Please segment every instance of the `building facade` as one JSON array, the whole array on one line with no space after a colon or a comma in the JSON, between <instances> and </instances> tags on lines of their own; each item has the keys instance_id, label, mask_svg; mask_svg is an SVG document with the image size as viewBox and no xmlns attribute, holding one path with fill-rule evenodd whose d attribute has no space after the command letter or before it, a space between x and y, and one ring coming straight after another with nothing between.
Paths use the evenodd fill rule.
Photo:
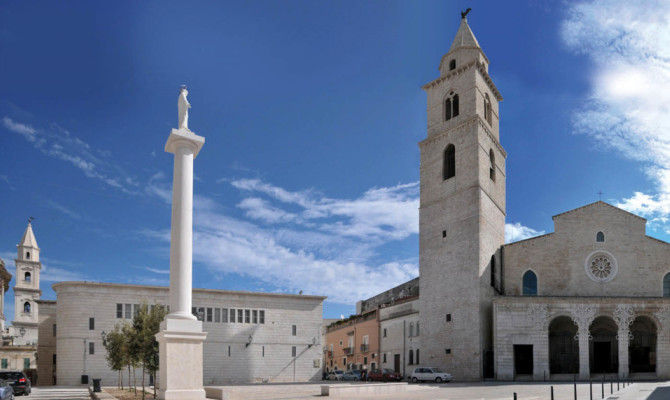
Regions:
<instances>
[{"instance_id":1,"label":"building facade","mask_svg":"<svg viewBox=\"0 0 670 400\"><path fill-rule=\"evenodd\" d=\"M670 255L670 244L645 235L646 220L603 202L596 202L568 212L554 216L554 232L503 246L505 296L494 299L494 333L496 372L499 379L512 379L524 375L538 379L577 373L583 380L593 375L608 374L621 377L670 378L670 267L667 260Z\"/></svg>"},{"instance_id":2,"label":"building facade","mask_svg":"<svg viewBox=\"0 0 670 400\"><path fill-rule=\"evenodd\" d=\"M208 289L193 289L193 313L203 321L203 330L208 333L204 346L204 385L216 385L230 383L311 381L321 379L322 365L321 323L323 297L315 296L244 292ZM105 385L116 385L118 378L117 372L110 370L106 362L102 338L105 332L110 332L116 324L129 323L141 304L168 304L168 287L84 282L61 282L53 285L56 296L56 354L53 359L58 385L80 384L82 375L92 378L101 378Z\"/></svg>"},{"instance_id":3,"label":"building facade","mask_svg":"<svg viewBox=\"0 0 670 400\"><path fill-rule=\"evenodd\" d=\"M380 355L382 368L390 369L405 376L409 375L414 367L421 364L421 323L419 311L419 296L413 296L399 299L379 309L380 315Z\"/></svg>"},{"instance_id":4,"label":"building facade","mask_svg":"<svg viewBox=\"0 0 670 400\"><path fill-rule=\"evenodd\" d=\"M327 372L338 370L365 370L369 371L375 369L379 366L379 312L374 309L365 313L353 315L347 319L337 321L329 325L326 329L326 363L325 367Z\"/></svg>"}]
</instances>

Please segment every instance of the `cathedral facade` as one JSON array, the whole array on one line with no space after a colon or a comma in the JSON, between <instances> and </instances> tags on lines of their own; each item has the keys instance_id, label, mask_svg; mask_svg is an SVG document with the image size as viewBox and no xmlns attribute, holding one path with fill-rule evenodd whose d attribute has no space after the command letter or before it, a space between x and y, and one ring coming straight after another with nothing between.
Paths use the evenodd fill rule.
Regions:
<instances>
[{"instance_id":1,"label":"cathedral facade","mask_svg":"<svg viewBox=\"0 0 670 400\"><path fill-rule=\"evenodd\" d=\"M511 244L504 244L505 214L505 162L507 155L501 144L498 107L502 97L488 73L489 61L463 16L453 44L439 64L440 76L423 87L427 94L427 138L420 143L420 307L422 365L442 367L458 380L501 379L542 379L602 376L670 378L670 285L670 244L645 235L645 219L600 201L554 216L554 232Z\"/></svg>"}]
</instances>

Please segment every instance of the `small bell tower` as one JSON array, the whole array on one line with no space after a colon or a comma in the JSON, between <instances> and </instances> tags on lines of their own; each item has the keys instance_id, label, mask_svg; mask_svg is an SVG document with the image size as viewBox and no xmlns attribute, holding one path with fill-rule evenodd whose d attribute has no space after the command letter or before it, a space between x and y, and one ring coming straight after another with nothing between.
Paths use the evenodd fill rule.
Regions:
<instances>
[{"instance_id":1,"label":"small bell tower","mask_svg":"<svg viewBox=\"0 0 670 400\"><path fill-rule=\"evenodd\" d=\"M14 345L28 345L37 343L38 311L38 306L37 301L41 296L41 292L39 284L41 268L40 255L40 250L37 244L31 223L33 218L31 217L20 242L17 246L17 257L15 260L16 270L14 290L15 302L15 314L13 324Z\"/></svg>"}]
</instances>

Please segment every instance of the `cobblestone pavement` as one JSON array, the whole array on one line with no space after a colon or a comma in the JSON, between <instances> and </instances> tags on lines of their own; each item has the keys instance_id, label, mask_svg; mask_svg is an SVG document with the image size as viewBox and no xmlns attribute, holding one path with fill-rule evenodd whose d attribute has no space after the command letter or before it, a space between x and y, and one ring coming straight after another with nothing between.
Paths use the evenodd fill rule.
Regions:
<instances>
[{"instance_id":1,"label":"cobblestone pavement","mask_svg":"<svg viewBox=\"0 0 670 400\"><path fill-rule=\"evenodd\" d=\"M80 387L74 387L70 388L66 387L33 387L30 396L17 396L16 399L24 399L28 400L39 399L43 400L47 399L52 400L79 400L90 399L88 389Z\"/></svg>"}]
</instances>

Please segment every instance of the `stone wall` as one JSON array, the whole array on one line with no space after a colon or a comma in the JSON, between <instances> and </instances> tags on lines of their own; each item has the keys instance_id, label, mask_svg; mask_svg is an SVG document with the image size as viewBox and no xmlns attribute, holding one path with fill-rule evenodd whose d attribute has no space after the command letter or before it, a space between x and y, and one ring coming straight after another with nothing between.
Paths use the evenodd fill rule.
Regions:
<instances>
[{"instance_id":1,"label":"stone wall","mask_svg":"<svg viewBox=\"0 0 670 400\"><path fill-rule=\"evenodd\" d=\"M208 333L204 346L204 385L211 385L238 382L242 383L268 381L278 382L315 380L321 378L321 360L322 356L321 335L322 307L323 297L313 296L287 295L200 289L194 289L193 294L194 307L254 310L265 310L265 324L243 323L203 322L203 330ZM116 324L131 322L124 318L116 318L116 304L168 304L168 288L164 287L76 282L64 282L53 285L57 295L57 351L58 365L57 372L58 384L68 385L79 384L81 374L88 375L92 378L103 378L103 385L116 385L118 374L109 369L105 360L105 351L102 345L102 331L110 332ZM93 330L88 329L90 317L95 318L95 326ZM94 354L89 354L90 343L94 343ZM292 325L297 327L294 336ZM295 346L296 356L291 355Z\"/></svg>"},{"instance_id":2,"label":"stone wall","mask_svg":"<svg viewBox=\"0 0 670 400\"><path fill-rule=\"evenodd\" d=\"M396 301L406 298L419 296L419 279L418 277L409 281L360 302L360 306L357 305L357 314L361 314L377 308L385 304L390 304Z\"/></svg>"},{"instance_id":3,"label":"stone wall","mask_svg":"<svg viewBox=\"0 0 670 400\"><path fill-rule=\"evenodd\" d=\"M622 297L600 298L568 297L499 297L494 300L494 337L496 377L500 380L515 380L514 357L514 345L533 345L533 379L538 380L550 378L549 359L549 326L552 320L562 316L569 317L577 327L579 344L579 375L581 379L588 379L590 375L589 355L590 329L591 323L601 315L612 319L617 325L617 337L619 377L629 377L628 361L629 327L637 317L645 317L652 321L657 331L655 366L657 378L670 379L670 298L626 298Z\"/></svg>"},{"instance_id":4,"label":"stone wall","mask_svg":"<svg viewBox=\"0 0 670 400\"><path fill-rule=\"evenodd\" d=\"M53 385L57 383L56 376L57 359L53 359L56 352L56 338L55 331L57 335L56 314L56 302L47 300L38 300L39 307L40 311L39 316L38 341L37 350L37 382L33 382L34 385L45 386Z\"/></svg>"},{"instance_id":5,"label":"stone wall","mask_svg":"<svg viewBox=\"0 0 670 400\"><path fill-rule=\"evenodd\" d=\"M663 278L670 270L667 261L670 257L670 244L645 235L646 220L603 202L597 202L554 217L555 232L504 246L505 291L506 295L522 295L522 274L531 269L537 276L537 294L541 296L602 296L661 297L663 293ZM586 271L587 258L596 253L606 254L617 264L617 270L609 280L601 281L592 279ZM604 232L605 242L596 242L597 232Z\"/></svg>"}]
</instances>

